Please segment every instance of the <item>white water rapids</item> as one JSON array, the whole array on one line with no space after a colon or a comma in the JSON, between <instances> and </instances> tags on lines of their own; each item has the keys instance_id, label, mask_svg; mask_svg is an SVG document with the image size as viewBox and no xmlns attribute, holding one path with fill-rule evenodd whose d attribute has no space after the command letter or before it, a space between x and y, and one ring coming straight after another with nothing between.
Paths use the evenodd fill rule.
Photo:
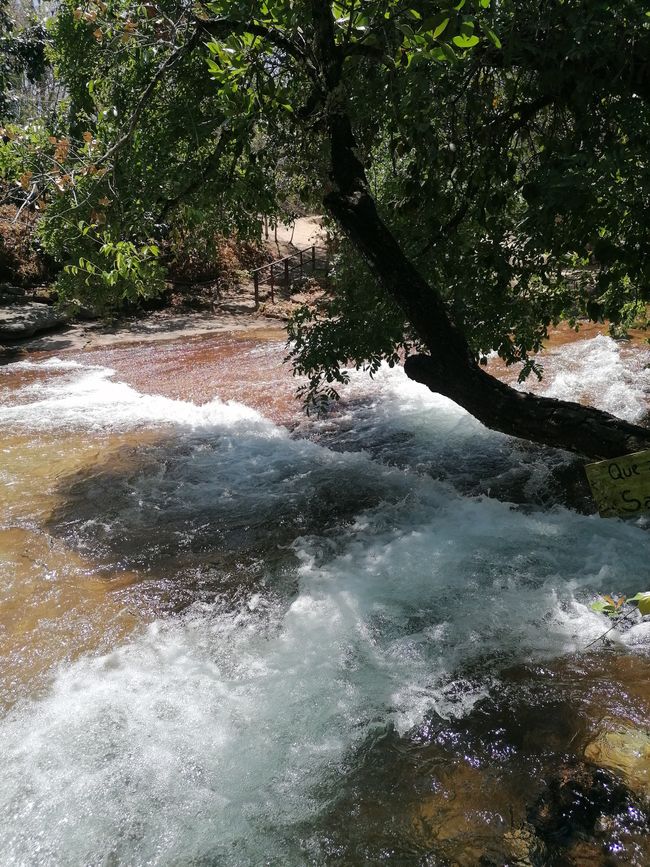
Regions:
<instances>
[{"instance_id":1,"label":"white water rapids","mask_svg":"<svg viewBox=\"0 0 650 867\"><path fill-rule=\"evenodd\" d=\"M463 716L496 684L503 664L577 652L603 631L602 618L587 607L596 592L648 590L648 538L645 519L628 522L578 514L543 498L550 467L564 463L566 455L539 452L484 428L456 406L408 381L400 370L382 370L374 381L355 374L339 415L302 425L302 439L241 404L214 399L203 405L139 393L101 366L51 360L8 365L3 372L27 371L35 377L0 408L2 430L36 438L41 434L103 436L109 431L146 430L159 438L141 447L142 464L122 473L118 460L100 486L92 472L75 480L77 499L66 505L66 479L61 480L61 502L48 527L52 534L103 563L124 560L126 567L185 575L177 560L182 550L200 570L202 557L231 557L230 574L254 568L256 578L249 592L205 591L181 611L144 625L107 654L89 653L59 666L46 689L18 702L0 720L0 859L4 865L224 865L320 863L309 849L320 815L330 808L364 741L391 723L401 735L431 717ZM581 398L636 421L647 412L648 356L642 349L626 360L615 342L599 337L558 349L548 364L547 392L566 398ZM516 505L484 494L518 482L528 505ZM622 636L632 652L650 639L644 623ZM15 485L14 466L0 465L2 484Z\"/></svg>"}]
</instances>

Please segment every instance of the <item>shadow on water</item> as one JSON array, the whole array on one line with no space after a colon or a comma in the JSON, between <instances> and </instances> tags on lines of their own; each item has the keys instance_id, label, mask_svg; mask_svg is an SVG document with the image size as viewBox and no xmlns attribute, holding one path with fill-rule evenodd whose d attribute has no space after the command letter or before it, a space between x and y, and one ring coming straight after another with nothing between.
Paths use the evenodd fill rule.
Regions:
<instances>
[{"instance_id":1,"label":"shadow on water","mask_svg":"<svg viewBox=\"0 0 650 867\"><path fill-rule=\"evenodd\" d=\"M638 791L624 775L588 762L589 747L606 723L647 723L650 706L650 658L632 661L625 655L606 651L588 656L569 656L547 665L514 667L503 672L499 682L465 717L446 719L434 715L402 737L391 727L379 727L349 758L346 778L339 782L339 794L317 828L303 827L304 854L317 863L332 865L387 864L501 867L505 865L556 865L564 867L631 865L642 867L650 862L650 815L646 791Z\"/></svg>"},{"instance_id":2,"label":"shadow on water","mask_svg":"<svg viewBox=\"0 0 650 867\"><path fill-rule=\"evenodd\" d=\"M410 469L450 484L464 496L484 496L519 505L546 508L561 505L583 514L592 514L596 511L584 470L584 461L566 452L487 431L470 417L462 414L444 435L436 436L404 414L391 411L383 418L381 407L370 394L344 399L342 403L333 407L326 418L310 423L303 420L298 426L298 432L333 450L343 452L365 452L374 460L399 469ZM434 419L432 426L433 432L440 419ZM345 424L348 418L354 419L354 424Z\"/></svg>"},{"instance_id":3,"label":"shadow on water","mask_svg":"<svg viewBox=\"0 0 650 867\"><path fill-rule=\"evenodd\" d=\"M313 535L336 538L337 532L359 512L400 495L378 476L364 472L363 460L355 472L348 460L339 460L308 443L293 446L287 439L226 430L209 434L172 436L152 444L129 446L104 461L69 475L58 484L57 503L45 528L79 554L92 560L100 570L130 570L142 575L141 590L157 597L160 613L179 611L193 602L212 601L220 593L236 602L262 590L283 596L294 593L296 557L291 546L298 537Z\"/></svg>"}]
</instances>

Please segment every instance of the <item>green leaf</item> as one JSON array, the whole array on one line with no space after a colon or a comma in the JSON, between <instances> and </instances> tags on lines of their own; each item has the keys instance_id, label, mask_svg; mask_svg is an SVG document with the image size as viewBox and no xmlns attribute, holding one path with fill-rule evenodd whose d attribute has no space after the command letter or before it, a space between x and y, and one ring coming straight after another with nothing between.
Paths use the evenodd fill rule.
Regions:
<instances>
[{"instance_id":1,"label":"green leaf","mask_svg":"<svg viewBox=\"0 0 650 867\"><path fill-rule=\"evenodd\" d=\"M482 25L483 30L495 46L495 47L499 49L502 47L502 43L496 33L490 28L484 25Z\"/></svg>"},{"instance_id":2,"label":"green leaf","mask_svg":"<svg viewBox=\"0 0 650 867\"><path fill-rule=\"evenodd\" d=\"M448 25L450 20L449 18L444 18L437 26L433 31L432 35L434 39L439 38L443 32L444 32Z\"/></svg>"},{"instance_id":3,"label":"green leaf","mask_svg":"<svg viewBox=\"0 0 650 867\"><path fill-rule=\"evenodd\" d=\"M453 49L452 46L447 43L442 43L441 48L447 60L454 62L458 59L456 54Z\"/></svg>"},{"instance_id":4,"label":"green leaf","mask_svg":"<svg viewBox=\"0 0 650 867\"><path fill-rule=\"evenodd\" d=\"M644 616L650 614L650 592L640 592L626 601L631 602L637 602L639 612Z\"/></svg>"},{"instance_id":5,"label":"green leaf","mask_svg":"<svg viewBox=\"0 0 650 867\"><path fill-rule=\"evenodd\" d=\"M406 36L411 39L415 36L415 34L411 26L405 23L397 23L397 29L401 31Z\"/></svg>"},{"instance_id":6,"label":"green leaf","mask_svg":"<svg viewBox=\"0 0 650 867\"><path fill-rule=\"evenodd\" d=\"M614 612L614 607L610 604L603 600L598 600L590 604L591 610L597 613L610 614Z\"/></svg>"},{"instance_id":7,"label":"green leaf","mask_svg":"<svg viewBox=\"0 0 650 867\"><path fill-rule=\"evenodd\" d=\"M457 47L465 49L473 47L478 44L480 40L477 36L473 35L469 36L464 36L460 35L453 37L452 41Z\"/></svg>"}]
</instances>

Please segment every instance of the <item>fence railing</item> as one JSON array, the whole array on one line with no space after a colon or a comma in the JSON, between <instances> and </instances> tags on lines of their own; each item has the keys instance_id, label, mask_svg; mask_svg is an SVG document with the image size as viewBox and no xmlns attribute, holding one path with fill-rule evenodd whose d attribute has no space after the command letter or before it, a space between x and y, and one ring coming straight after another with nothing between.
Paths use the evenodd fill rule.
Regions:
<instances>
[{"instance_id":1,"label":"fence railing","mask_svg":"<svg viewBox=\"0 0 650 867\"><path fill-rule=\"evenodd\" d=\"M251 271L253 277L255 308L259 308L260 296L260 286L268 282L271 303L275 303L275 289L283 286L288 290L297 272L299 277L309 274L315 274L319 271L324 271L326 276L329 270L329 258L327 249L316 245L312 245L275 261L261 266Z\"/></svg>"}]
</instances>

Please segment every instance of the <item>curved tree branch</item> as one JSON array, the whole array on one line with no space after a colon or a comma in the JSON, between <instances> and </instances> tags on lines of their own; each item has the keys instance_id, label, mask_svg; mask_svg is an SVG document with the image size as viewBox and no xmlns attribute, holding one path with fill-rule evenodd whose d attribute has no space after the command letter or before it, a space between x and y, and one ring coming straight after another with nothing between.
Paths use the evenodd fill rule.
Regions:
<instances>
[{"instance_id":1,"label":"curved tree branch","mask_svg":"<svg viewBox=\"0 0 650 867\"><path fill-rule=\"evenodd\" d=\"M322 66L321 77L330 92L328 126L330 150L330 172L333 188L324 199L325 204L367 263L387 293L399 306L431 354L408 357L405 364L405 374L436 392L448 396L489 427L511 435L573 451L594 459L615 457L628 452L650 447L650 430L629 423L594 408L518 391L487 374L477 362L467 340L450 318L439 292L423 278L380 217L370 192L364 168L358 156L352 125L341 94L341 69L335 43L331 9L328 0L311 0L318 59Z\"/></svg>"}]
</instances>

